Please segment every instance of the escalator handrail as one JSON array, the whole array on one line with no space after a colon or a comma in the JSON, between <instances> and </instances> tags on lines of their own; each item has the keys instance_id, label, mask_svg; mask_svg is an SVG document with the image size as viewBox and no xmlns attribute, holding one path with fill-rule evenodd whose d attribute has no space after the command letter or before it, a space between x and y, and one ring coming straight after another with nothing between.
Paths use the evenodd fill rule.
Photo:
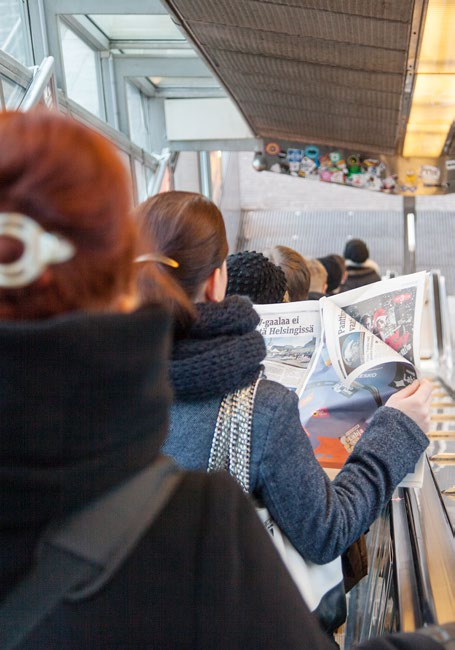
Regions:
<instances>
[{"instance_id":1,"label":"escalator handrail","mask_svg":"<svg viewBox=\"0 0 455 650\"><path fill-rule=\"evenodd\" d=\"M437 623L437 619L434 601L433 591L432 590L421 525L421 514L414 488L407 488L403 489L408 518L409 530L414 559L414 564L422 618L423 623L429 625Z\"/></svg>"}]
</instances>

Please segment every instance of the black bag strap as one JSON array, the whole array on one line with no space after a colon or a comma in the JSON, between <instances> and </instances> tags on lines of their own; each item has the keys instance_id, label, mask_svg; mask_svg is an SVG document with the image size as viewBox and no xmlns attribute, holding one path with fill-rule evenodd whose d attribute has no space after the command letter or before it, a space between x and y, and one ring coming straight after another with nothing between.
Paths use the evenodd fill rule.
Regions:
<instances>
[{"instance_id":1,"label":"black bag strap","mask_svg":"<svg viewBox=\"0 0 455 650\"><path fill-rule=\"evenodd\" d=\"M157 461L125 483L87 505L84 509L51 526L42 538L34 568L13 590L2 604L0 610L0 647L4 650L16 648L37 625L64 599L75 601L82 600L96 593L113 575L135 546L168 501L185 474L168 457L160 456Z\"/></svg>"}]
</instances>

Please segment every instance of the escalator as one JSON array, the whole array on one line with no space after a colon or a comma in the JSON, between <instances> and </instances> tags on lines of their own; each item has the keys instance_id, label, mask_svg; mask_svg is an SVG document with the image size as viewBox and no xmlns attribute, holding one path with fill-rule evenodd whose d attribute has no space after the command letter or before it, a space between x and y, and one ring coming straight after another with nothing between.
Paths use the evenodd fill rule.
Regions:
<instances>
[{"instance_id":1,"label":"escalator","mask_svg":"<svg viewBox=\"0 0 455 650\"><path fill-rule=\"evenodd\" d=\"M348 621L342 639L345 650L355 643L377 635L398 631L409 632L425 625L455 621L455 392L442 380L434 379L431 428L429 433L430 443L426 453L422 488L398 488L386 510L371 528L367 536L369 563L369 574L350 592Z\"/></svg>"}]
</instances>

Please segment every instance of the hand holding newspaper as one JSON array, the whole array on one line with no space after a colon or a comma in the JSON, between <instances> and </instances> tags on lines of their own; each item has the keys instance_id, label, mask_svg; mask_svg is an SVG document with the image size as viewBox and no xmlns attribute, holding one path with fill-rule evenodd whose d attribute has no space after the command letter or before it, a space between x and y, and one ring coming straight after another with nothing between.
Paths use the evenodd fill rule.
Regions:
<instances>
[{"instance_id":1,"label":"hand holding newspaper","mask_svg":"<svg viewBox=\"0 0 455 650\"><path fill-rule=\"evenodd\" d=\"M376 283L318 301L255 306L261 318L259 329L266 339L267 355L265 366L267 377L280 382L295 390L299 397L300 419L321 465L332 475L341 468L377 408L383 405L393 393L412 383L418 376L416 365L418 359L420 328L426 273L422 272ZM422 460L413 475L408 475L402 485L413 486L421 484L423 465Z\"/></svg>"}]
</instances>

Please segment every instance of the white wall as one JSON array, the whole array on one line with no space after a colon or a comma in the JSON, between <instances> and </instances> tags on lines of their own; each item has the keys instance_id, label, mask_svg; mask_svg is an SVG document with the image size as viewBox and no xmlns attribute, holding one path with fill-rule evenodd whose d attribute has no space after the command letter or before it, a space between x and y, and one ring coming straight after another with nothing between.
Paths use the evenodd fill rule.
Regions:
<instances>
[{"instance_id":1,"label":"white wall","mask_svg":"<svg viewBox=\"0 0 455 650\"><path fill-rule=\"evenodd\" d=\"M164 106L165 110L167 137L169 141L204 140L219 140L249 138L254 137L241 114L229 98L209 98L205 99L195 98L193 99L166 99Z\"/></svg>"}]
</instances>

